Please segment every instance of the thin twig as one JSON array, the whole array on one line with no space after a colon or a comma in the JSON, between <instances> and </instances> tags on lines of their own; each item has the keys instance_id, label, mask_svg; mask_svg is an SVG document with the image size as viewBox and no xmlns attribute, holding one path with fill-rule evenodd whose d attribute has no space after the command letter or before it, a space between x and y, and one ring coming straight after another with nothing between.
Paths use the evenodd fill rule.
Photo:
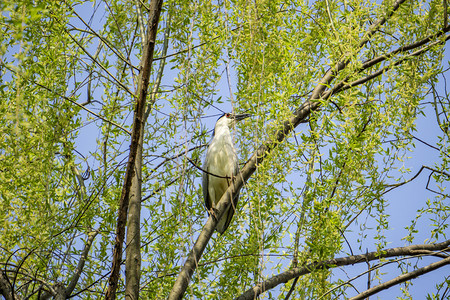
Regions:
<instances>
[{"instance_id":1,"label":"thin twig","mask_svg":"<svg viewBox=\"0 0 450 300\"><path fill-rule=\"evenodd\" d=\"M131 132L122 126L118 124L113 121L109 120L94 112L90 110L84 106L71 99L70 98L60 94L53 90L47 87L36 82L32 82L42 88L57 95L58 96L74 104L84 110L95 116L100 119L124 131L131 136Z\"/></svg>"},{"instance_id":2,"label":"thin twig","mask_svg":"<svg viewBox=\"0 0 450 300\"><path fill-rule=\"evenodd\" d=\"M93 35L100 39L116 56L126 64L135 69L138 70L138 68L132 65L130 60L125 58L124 56L119 50L112 46L110 42L105 38L97 33L93 28L91 28L89 24L85 22L83 18L76 12L70 4L65 1L64 0L65 3L68 7L89 30L90 31L83 31L85 32Z\"/></svg>"}]
</instances>

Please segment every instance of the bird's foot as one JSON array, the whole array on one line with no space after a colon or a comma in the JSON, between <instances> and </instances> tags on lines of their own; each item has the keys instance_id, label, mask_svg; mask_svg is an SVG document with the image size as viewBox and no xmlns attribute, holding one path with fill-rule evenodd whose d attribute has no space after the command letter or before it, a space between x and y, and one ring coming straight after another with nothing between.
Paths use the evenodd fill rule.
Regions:
<instances>
[{"instance_id":1,"label":"bird's foot","mask_svg":"<svg viewBox=\"0 0 450 300\"><path fill-rule=\"evenodd\" d=\"M209 212L210 215L214 218L216 222L218 221L216 212L218 211L214 208L210 208L208 212Z\"/></svg>"}]
</instances>

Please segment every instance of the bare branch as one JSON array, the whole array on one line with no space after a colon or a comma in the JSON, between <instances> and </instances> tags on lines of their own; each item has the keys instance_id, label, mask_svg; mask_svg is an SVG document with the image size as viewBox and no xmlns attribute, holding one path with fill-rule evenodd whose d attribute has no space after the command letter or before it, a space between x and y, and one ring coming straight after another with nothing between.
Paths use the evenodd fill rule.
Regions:
<instances>
[{"instance_id":1,"label":"bare branch","mask_svg":"<svg viewBox=\"0 0 450 300\"><path fill-rule=\"evenodd\" d=\"M164 158L164 160L151 170L151 174L153 173L159 168L167 162L175 159L181 156L186 155L186 153L197 149L200 148L206 147L208 144L203 144L201 145L195 146L191 148L186 150L187 151L180 152L177 154L171 157L165 157L163 153L163 155L153 155L156 157L160 158ZM167 154L166 152L165 154Z\"/></svg>"},{"instance_id":2,"label":"bare branch","mask_svg":"<svg viewBox=\"0 0 450 300\"><path fill-rule=\"evenodd\" d=\"M408 134L414 139L431 148L440 152L444 155L448 157L449 159L450 157L450 155L449 155L441 149L426 142L410 133Z\"/></svg>"},{"instance_id":3,"label":"bare branch","mask_svg":"<svg viewBox=\"0 0 450 300\"><path fill-rule=\"evenodd\" d=\"M136 67L132 65L130 60L125 58L123 54L119 52L119 50L111 45L111 43L105 38L100 35L87 23L85 21L73 8L70 4L65 1L64 1L67 6L71 9L71 12L75 14L78 18L78 19L90 30L86 32L95 36L100 39L102 43L106 45L114 54L126 64L135 69L137 69ZM94 56L97 57L97 55Z\"/></svg>"},{"instance_id":4,"label":"bare branch","mask_svg":"<svg viewBox=\"0 0 450 300\"><path fill-rule=\"evenodd\" d=\"M222 176L215 174L212 173L205 170L196 164L196 163L186 156L186 158L194 167L203 172L209 175L219 178L227 179L231 179L231 177L227 176Z\"/></svg>"},{"instance_id":5,"label":"bare branch","mask_svg":"<svg viewBox=\"0 0 450 300\"><path fill-rule=\"evenodd\" d=\"M72 36L68 30L65 30L66 34L71 38L73 42L75 42L80 49L87 55L88 55L90 59L94 62L106 73L115 81L119 86L129 94L134 97L136 97L136 95L130 90L118 79L112 74L110 73L108 69L104 66L94 57L87 50L74 36Z\"/></svg>"},{"instance_id":6,"label":"bare branch","mask_svg":"<svg viewBox=\"0 0 450 300\"><path fill-rule=\"evenodd\" d=\"M83 106L84 106L91 103L92 101L92 85L93 77L92 79L94 67L94 64L96 63L92 62L91 67L88 69L89 71L87 90L87 101L83 103L80 104ZM94 55L95 58L97 59L103 47L103 42L100 41L95 54Z\"/></svg>"}]
</instances>

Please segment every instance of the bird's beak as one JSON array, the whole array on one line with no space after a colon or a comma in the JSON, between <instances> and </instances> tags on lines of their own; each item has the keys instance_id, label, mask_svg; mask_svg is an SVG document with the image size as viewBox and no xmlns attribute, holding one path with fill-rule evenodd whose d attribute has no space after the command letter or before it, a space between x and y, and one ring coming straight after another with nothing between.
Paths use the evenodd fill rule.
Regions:
<instances>
[{"instance_id":1,"label":"bird's beak","mask_svg":"<svg viewBox=\"0 0 450 300\"><path fill-rule=\"evenodd\" d=\"M234 115L234 119L237 121L239 121L247 118L253 115L249 114L236 114L238 115Z\"/></svg>"}]
</instances>

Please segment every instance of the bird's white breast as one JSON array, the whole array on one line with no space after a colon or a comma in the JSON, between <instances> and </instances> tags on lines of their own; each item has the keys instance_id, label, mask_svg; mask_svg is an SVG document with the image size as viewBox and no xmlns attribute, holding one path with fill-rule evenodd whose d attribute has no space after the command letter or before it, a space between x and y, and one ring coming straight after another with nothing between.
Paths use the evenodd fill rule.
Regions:
<instances>
[{"instance_id":1,"label":"bird's white breast","mask_svg":"<svg viewBox=\"0 0 450 300\"><path fill-rule=\"evenodd\" d=\"M208 171L209 173L224 177L230 177L227 179L209 175L209 182L211 187L215 187L214 191L210 191L211 199L214 204L218 202L223 194L226 190L231 182L231 178L235 172L237 157L236 152L233 146L228 128L225 129L229 132L217 132L210 145L208 152L209 159L208 164Z\"/></svg>"}]
</instances>

